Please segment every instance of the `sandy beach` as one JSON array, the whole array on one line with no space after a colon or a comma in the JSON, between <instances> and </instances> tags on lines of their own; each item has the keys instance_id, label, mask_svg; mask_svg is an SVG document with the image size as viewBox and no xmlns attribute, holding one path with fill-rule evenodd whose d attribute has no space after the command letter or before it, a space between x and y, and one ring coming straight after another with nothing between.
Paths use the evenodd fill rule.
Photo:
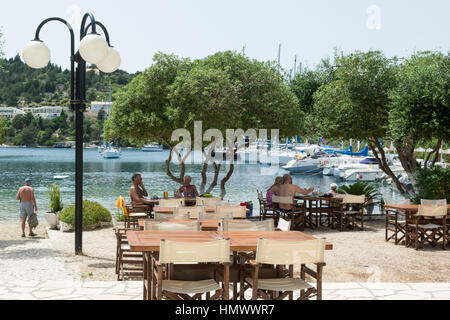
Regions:
<instances>
[{"instance_id":1,"label":"sandy beach","mask_svg":"<svg viewBox=\"0 0 450 320\"><path fill-rule=\"evenodd\" d=\"M340 232L326 228L315 230L306 229L306 233L319 237L324 237L333 244L334 250L326 252L325 257L327 265L324 269L324 282L407 282L411 283L432 282L450 282L450 274L442 271L449 269L450 252L437 248L427 247L418 251L400 245L396 246L393 242L384 242L384 220L373 220L368 222L366 231L352 231ZM77 279L95 281L113 281L117 279L114 271L115 263L116 240L112 228L83 232L83 256L75 256L73 252L74 248L74 233L63 233L51 230L46 232L45 223L41 223L37 230L38 238L50 238L52 246L62 255L66 269ZM0 241L34 241L30 238L22 240L19 223L0 223Z\"/></svg>"}]
</instances>

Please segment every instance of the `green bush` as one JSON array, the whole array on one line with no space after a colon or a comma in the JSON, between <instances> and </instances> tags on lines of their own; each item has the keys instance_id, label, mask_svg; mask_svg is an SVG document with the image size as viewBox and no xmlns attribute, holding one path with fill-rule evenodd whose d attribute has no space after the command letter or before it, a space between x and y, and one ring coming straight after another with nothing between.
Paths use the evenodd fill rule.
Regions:
<instances>
[{"instance_id":1,"label":"green bush","mask_svg":"<svg viewBox=\"0 0 450 320\"><path fill-rule=\"evenodd\" d=\"M423 168L418 170L416 177L416 185L415 189L417 197L413 199L414 203L419 204L421 199L428 199L432 200L447 199L447 202L450 202L450 168L443 168L437 166L430 168Z\"/></svg>"},{"instance_id":2,"label":"green bush","mask_svg":"<svg viewBox=\"0 0 450 320\"><path fill-rule=\"evenodd\" d=\"M49 197L50 201L50 212L55 213L57 213L63 210L63 205L61 196L60 192L60 188L55 184L51 184L53 185L48 186L48 190L47 193Z\"/></svg>"},{"instance_id":3,"label":"green bush","mask_svg":"<svg viewBox=\"0 0 450 320\"><path fill-rule=\"evenodd\" d=\"M83 229L94 229L100 226L101 222L111 222L112 218L110 212L99 203L86 200L83 203ZM60 215L60 220L65 223L75 226L75 206L70 206L63 211Z\"/></svg>"},{"instance_id":4,"label":"green bush","mask_svg":"<svg viewBox=\"0 0 450 320\"><path fill-rule=\"evenodd\" d=\"M340 187L337 191L340 194L361 195L365 195L369 200L372 199L379 197L379 195L377 187L373 184L366 182L356 182L355 184L351 185L345 185Z\"/></svg>"}]
</instances>

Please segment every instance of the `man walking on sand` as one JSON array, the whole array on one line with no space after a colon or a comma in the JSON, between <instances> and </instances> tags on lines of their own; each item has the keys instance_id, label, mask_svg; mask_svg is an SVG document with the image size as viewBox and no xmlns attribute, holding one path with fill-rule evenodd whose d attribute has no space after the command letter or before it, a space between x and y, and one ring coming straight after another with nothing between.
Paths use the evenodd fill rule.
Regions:
<instances>
[{"instance_id":1,"label":"man walking on sand","mask_svg":"<svg viewBox=\"0 0 450 320\"><path fill-rule=\"evenodd\" d=\"M34 190L31 186L31 180L26 178L25 182L25 186L21 187L18 191L16 198L16 200L20 200L20 216L22 231L22 237L25 238L25 225L27 218L29 219L33 213L38 211L38 210L34 194ZM30 230L29 236L33 237L37 235L32 232L32 228L30 224L29 228Z\"/></svg>"}]
</instances>

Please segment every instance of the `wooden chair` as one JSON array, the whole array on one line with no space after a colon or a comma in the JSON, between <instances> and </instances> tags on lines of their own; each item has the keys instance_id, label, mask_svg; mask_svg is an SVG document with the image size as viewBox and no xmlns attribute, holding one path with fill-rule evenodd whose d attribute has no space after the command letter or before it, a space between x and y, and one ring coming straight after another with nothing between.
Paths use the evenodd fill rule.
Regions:
<instances>
[{"instance_id":1,"label":"wooden chair","mask_svg":"<svg viewBox=\"0 0 450 320\"><path fill-rule=\"evenodd\" d=\"M250 262L251 269L250 272L244 269L241 275L241 299L244 299L245 291L252 288L252 301L260 298L267 300L282 300L288 297L293 301L293 292L300 289L300 296L297 300L303 300L311 298L315 296L317 300L322 300L322 272L325 265L324 261L325 239L320 239L304 241L292 242L277 241L264 239L259 239L255 260ZM287 277L263 279L259 277L260 268L265 264L283 266L288 266L289 273ZM294 278L294 265L301 265L300 278ZM306 281L306 274L316 279L316 286L314 287ZM316 272L305 265L316 264Z\"/></svg>"},{"instance_id":2,"label":"wooden chair","mask_svg":"<svg viewBox=\"0 0 450 320\"><path fill-rule=\"evenodd\" d=\"M267 218L271 218L275 220L278 220L278 216L275 214L272 206L269 206L268 202L266 198L264 198L263 194L261 191L257 190L260 209L260 220L266 220Z\"/></svg>"},{"instance_id":3,"label":"wooden chair","mask_svg":"<svg viewBox=\"0 0 450 320\"><path fill-rule=\"evenodd\" d=\"M188 219L198 219L201 212L205 212L205 207L201 206L196 206L198 207L176 207L174 210L174 215L184 215L188 217Z\"/></svg>"},{"instance_id":4,"label":"wooden chair","mask_svg":"<svg viewBox=\"0 0 450 320\"><path fill-rule=\"evenodd\" d=\"M333 210L332 215L332 225L334 229L336 222L339 226L339 230L343 232L343 228L351 227L352 228L359 228L364 231L364 204L366 200L364 195L356 196L358 195L345 195L342 201L339 206ZM356 223L359 219L360 224Z\"/></svg>"},{"instance_id":5,"label":"wooden chair","mask_svg":"<svg viewBox=\"0 0 450 320\"><path fill-rule=\"evenodd\" d=\"M224 220L223 223L223 231L274 231L274 224L273 220L260 221L240 220Z\"/></svg>"},{"instance_id":6,"label":"wooden chair","mask_svg":"<svg viewBox=\"0 0 450 320\"><path fill-rule=\"evenodd\" d=\"M291 229L295 229L304 230L306 223L306 207L304 202L301 206L297 206L292 197L280 197L273 195L272 198L272 202L278 205L277 211L279 212L279 216L291 222ZM286 209L280 209L279 206L281 204L289 205L291 209L284 210Z\"/></svg>"},{"instance_id":7,"label":"wooden chair","mask_svg":"<svg viewBox=\"0 0 450 320\"><path fill-rule=\"evenodd\" d=\"M123 199L123 204L122 208L124 215L125 223L125 227L128 228L137 228L138 226L138 220L141 219L151 218L152 206L148 205L140 204L127 204L125 199Z\"/></svg>"},{"instance_id":8,"label":"wooden chair","mask_svg":"<svg viewBox=\"0 0 450 320\"><path fill-rule=\"evenodd\" d=\"M132 252L127 240L126 233L127 230L135 230L133 229L119 228L117 220L113 215L112 220L114 226L114 230L116 237L116 266L115 271L117 275L117 280L122 281L129 278L143 277L143 254L139 252Z\"/></svg>"},{"instance_id":9,"label":"wooden chair","mask_svg":"<svg viewBox=\"0 0 450 320\"><path fill-rule=\"evenodd\" d=\"M187 221L169 222L159 221L155 221L147 220L149 221L145 221L144 228L144 230L148 230L157 231L166 230L171 231L169 230L176 231L200 231L200 229L199 222L195 220Z\"/></svg>"},{"instance_id":10,"label":"wooden chair","mask_svg":"<svg viewBox=\"0 0 450 320\"><path fill-rule=\"evenodd\" d=\"M196 200L196 205L199 206L215 206L222 205L223 203L222 199L219 197L213 197L207 198L197 197Z\"/></svg>"},{"instance_id":11,"label":"wooden chair","mask_svg":"<svg viewBox=\"0 0 450 320\"><path fill-rule=\"evenodd\" d=\"M183 198L179 198L181 199L160 199L159 202L159 206L162 207L176 207L181 206L181 207L185 205L185 199Z\"/></svg>"},{"instance_id":12,"label":"wooden chair","mask_svg":"<svg viewBox=\"0 0 450 320\"><path fill-rule=\"evenodd\" d=\"M274 231L274 221L272 220L259 221L241 220L223 220L223 231ZM233 263L231 271L230 280L233 286L233 300L237 300L239 296L238 288L238 284L240 281L240 277L241 267L245 266L245 261L247 261L254 258L254 252L240 252L239 255L233 251L232 258Z\"/></svg>"},{"instance_id":13,"label":"wooden chair","mask_svg":"<svg viewBox=\"0 0 450 320\"><path fill-rule=\"evenodd\" d=\"M230 240L220 240L208 242L177 242L161 240L159 256L159 259L152 257L152 279L154 295L159 300L165 299L174 300L201 300L205 294L207 300L219 299L228 300L229 294L230 250ZM202 280L198 281L180 280L172 280L169 273L165 272L170 265L183 263L213 263L217 265L213 279ZM222 287L217 280L219 273L223 279ZM212 296L210 292L214 292Z\"/></svg>"},{"instance_id":14,"label":"wooden chair","mask_svg":"<svg viewBox=\"0 0 450 320\"><path fill-rule=\"evenodd\" d=\"M395 241L396 246L405 238L406 232L406 220L405 213L393 209L385 208L385 225L386 223L385 237L386 243L392 239L396 240ZM408 205L411 204L411 200L390 200L384 199L385 205L399 205L404 204ZM390 231L393 234L389 234Z\"/></svg>"},{"instance_id":15,"label":"wooden chair","mask_svg":"<svg viewBox=\"0 0 450 320\"><path fill-rule=\"evenodd\" d=\"M221 205L216 207L215 214L219 215L227 213L232 213L233 220L234 219L245 219L246 217L246 212L247 208L243 206L227 206Z\"/></svg>"},{"instance_id":16,"label":"wooden chair","mask_svg":"<svg viewBox=\"0 0 450 320\"><path fill-rule=\"evenodd\" d=\"M419 207L418 213L412 217L410 221L406 221L406 246L409 246L414 243L415 250L418 250L424 243L430 243L433 247L437 246L439 241L442 240L442 248L446 250L446 244L448 239L447 234L447 201L445 200L421 200L421 204Z\"/></svg>"}]
</instances>

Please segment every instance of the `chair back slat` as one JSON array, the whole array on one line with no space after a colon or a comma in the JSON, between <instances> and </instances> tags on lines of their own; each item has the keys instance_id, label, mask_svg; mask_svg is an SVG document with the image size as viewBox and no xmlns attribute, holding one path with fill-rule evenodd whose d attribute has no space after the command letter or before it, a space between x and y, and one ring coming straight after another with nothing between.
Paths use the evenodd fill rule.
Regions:
<instances>
[{"instance_id":1,"label":"chair back slat","mask_svg":"<svg viewBox=\"0 0 450 320\"><path fill-rule=\"evenodd\" d=\"M219 214L231 213L233 218L246 218L246 207L242 206L217 206L216 209L216 214L221 215Z\"/></svg>"},{"instance_id":2,"label":"chair back slat","mask_svg":"<svg viewBox=\"0 0 450 320\"><path fill-rule=\"evenodd\" d=\"M160 199L159 202L159 206L162 207L173 207L184 206L185 204L185 199Z\"/></svg>"},{"instance_id":3,"label":"chair back slat","mask_svg":"<svg viewBox=\"0 0 450 320\"><path fill-rule=\"evenodd\" d=\"M159 231L163 230L184 231L199 231L200 229L198 221L187 221L173 222L155 221L149 220L144 222L144 230Z\"/></svg>"},{"instance_id":4,"label":"chair back slat","mask_svg":"<svg viewBox=\"0 0 450 320\"><path fill-rule=\"evenodd\" d=\"M161 263L188 263L192 262L203 263L221 263L230 262L230 240L221 240L206 242L177 242L165 240L161 240L160 246L159 261Z\"/></svg>"},{"instance_id":5,"label":"chair back slat","mask_svg":"<svg viewBox=\"0 0 450 320\"><path fill-rule=\"evenodd\" d=\"M317 263L323 263L324 261L325 239L319 239L303 241L291 242L278 241L265 239L259 239L257 249L255 262L261 264L287 265Z\"/></svg>"},{"instance_id":6,"label":"chair back slat","mask_svg":"<svg viewBox=\"0 0 450 320\"><path fill-rule=\"evenodd\" d=\"M230 212L215 213L209 212L200 212L199 215L199 219L202 220L206 220L229 219L233 219L233 214Z\"/></svg>"},{"instance_id":7,"label":"chair back slat","mask_svg":"<svg viewBox=\"0 0 450 320\"><path fill-rule=\"evenodd\" d=\"M278 227L280 230L285 232L290 231L291 227L291 222L289 221L287 221L281 218L279 218Z\"/></svg>"},{"instance_id":8,"label":"chair back slat","mask_svg":"<svg viewBox=\"0 0 450 320\"><path fill-rule=\"evenodd\" d=\"M197 197L196 200L196 204L202 206L213 206L222 205L223 203L222 199L220 197L216 197L206 198Z\"/></svg>"},{"instance_id":9,"label":"chair back slat","mask_svg":"<svg viewBox=\"0 0 450 320\"><path fill-rule=\"evenodd\" d=\"M350 195L348 194L344 196L342 203L345 204L361 204L365 203L366 198L365 195Z\"/></svg>"},{"instance_id":10,"label":"chair back slat","mask_svg":"<svg viewBox=\"0 0 450 320\"><path fill-rule=\"evenodd\" d=\"M172 214L159 213L155 213L154 216L154 220L157 221L163 221L165 220L174 219L174 215Z\"/></svg>"},{"instance_id":11,"label":"chair back slat","mask_svg":"<svg viewBox=\"0 0 450 320\"><path fill-rule=\"evenodd\" d=\"M205 208L201 206L196 206L198 207L176 207L174 210L174 215L182 215L186 216L187 219L198 219L199 217L200 212L204 212L205 210Z\"/></svg>"},{"instance_id":12,"label":"chair back slat","mask_svg":"<svg viewBox=\"0 0 450 320\"><path fill-rule=\"evenodd\" d=\"M223 230L226 231L274 231L274 222L271 218L270 220L260 221L255 221L255 222L248 220L224 220L223 223Z\"/></svg>"},{"instance_id":13,"label":"chair back slat","mask_svg":"<svg viewBox=\"0 0 450 320\"><path fill-rule=\"evenodd\" d=\"M272 203L285 204L293 205L293 197L287 196L289 197L282 197L274 195L272 195Z\"/></svg>"},{"instance_id":14,"label":"chair back slat","mask_svg":"<svg viewBox=\"0 0 450 320\"><path fill-rule=\"evenodd\" d=\"M421 200L421 204L419 207L418 214L419 216L434 217L445 217L447 214L447 203L446 199L440 200L427 200L423 199Z\"/></svg>"}]
</instances>

